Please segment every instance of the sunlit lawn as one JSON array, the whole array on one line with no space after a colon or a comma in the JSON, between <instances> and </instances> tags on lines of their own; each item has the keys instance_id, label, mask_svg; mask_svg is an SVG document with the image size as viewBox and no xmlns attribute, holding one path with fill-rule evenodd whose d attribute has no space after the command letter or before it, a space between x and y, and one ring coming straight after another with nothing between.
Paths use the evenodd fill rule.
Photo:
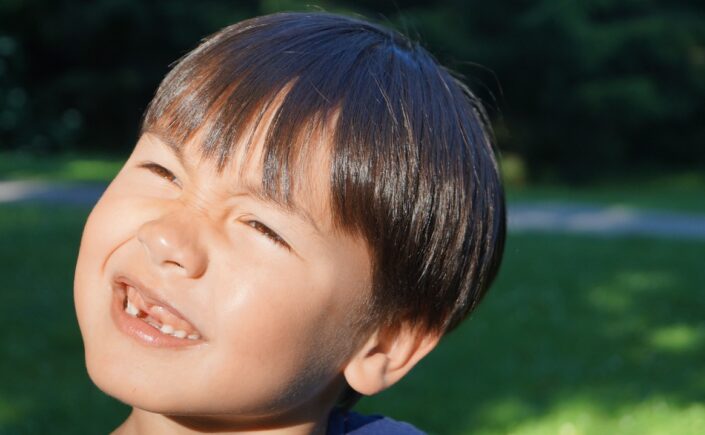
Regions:
<instances>
[{"instance_id":1,"label":"sunlit lawn","mask_svg":"<svg viewBox=\"0 0 705 435\"><path fill-rule=\"evenodd\" d=\"M568 186L561 184L534 184L526 186L508 186L507 195L509 201L565 201L586 203L618 205L622 206L646 209L666 209L677 212L696 213L705 213L705 173L689 172L681 173L647 174L636 176L602 180L590 183L585 186Z\"/></svg>"},{"instance_id":2,"label":"sunlit lawn","mask_svg":"<svg viewBox=\"0 0 705 435\"><path fill-rule=\"evenodd\" d=\"M367 412L378 408L401 418L411 418L420 426L437 433L496 434L705 434L705 372L702 365L705 360L705 244L631 238L625 239L524 234L510 236L500 279L474 317L432 354L407 381L388 394L367 401L363 407Z\"/></svg>"},{"instance_id":3,"label":"sunlit lawn","mask_svg":"<svg viewBox=\"0 0 705 435\"><path fill-rule=\"evenodd\" d=\"M125 157L113 156L101 156L75 155L67 154L63 155L37 156L24 153L0 151L0 180L7 179L27 179L70 182L109 182L119 170Z\"/></svg>"},{"instance_id":4,"label":"sunlit lawn","mask_svg":"<svg viewBox=\"0 0 705 435\"><path fill-rule=\"evenodd\" d=\"M705 243L677 241L515 234L510 237L500 278L473 318L456 331L403 382L380 396L363 400L357 408L366 413L382 413L411 422L434 434L700 434L705 426L705 315ZM126 416L128 409L104 395L89 383L83 363L82 347L72 305L72 276L82 223L89 211L85 209L2 205L0 209L0 267L4 278L0 309L0 433L107 433Z\"/></svg>"}]
</instances>

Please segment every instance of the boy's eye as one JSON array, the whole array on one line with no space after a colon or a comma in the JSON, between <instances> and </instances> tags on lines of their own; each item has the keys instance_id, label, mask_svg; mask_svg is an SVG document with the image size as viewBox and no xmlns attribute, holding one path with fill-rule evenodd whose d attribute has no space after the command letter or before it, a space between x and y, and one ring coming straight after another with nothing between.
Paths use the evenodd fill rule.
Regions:
<instances>
[{"instance_id":1,"label":"boy's eye","mask_svg":"<svg viewBox=\"0 0 705 435\"><path fill-rule=\"evenodd\" d=\"M245 222L250 226L264 235L276 244L281 246L287 249L287 250L291 250L291 247L275 232L265 225L258 221L252 220L252 221Z\"/></svg>"},{"instance_id":2,"label":"boy's eye","mask_svg":"<svg viewBox=\"0 0 705 435\"><path fill-rule=\"evenodd\" d=\"M146 169L159 176L160 177L165 179L170 182L179 185L178 180L176 176L169 170L162 166L153 162L143 162L138 167Z\"/></svg>"}]
</instances>

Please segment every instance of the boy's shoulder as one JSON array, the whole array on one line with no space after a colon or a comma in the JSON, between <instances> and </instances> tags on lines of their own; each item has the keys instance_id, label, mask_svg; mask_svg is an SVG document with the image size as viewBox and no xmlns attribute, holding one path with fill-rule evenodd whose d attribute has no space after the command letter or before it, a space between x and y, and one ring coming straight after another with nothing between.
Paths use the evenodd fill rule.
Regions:
<instances>
[{"instance_id":1,"label":"boy's shoulder","mask_svg":"<svg viewBox=\"0 0 705 435\"><path fill-rule=\"evenodd\" d=\"M341 435L345 434L360 435L425 435L425 433L408 423L397 421L390 418L378 415L365 416L352 411L346 411L336 408L330 413L328 424L327 435Z\"/></svg>"}]
</instances>

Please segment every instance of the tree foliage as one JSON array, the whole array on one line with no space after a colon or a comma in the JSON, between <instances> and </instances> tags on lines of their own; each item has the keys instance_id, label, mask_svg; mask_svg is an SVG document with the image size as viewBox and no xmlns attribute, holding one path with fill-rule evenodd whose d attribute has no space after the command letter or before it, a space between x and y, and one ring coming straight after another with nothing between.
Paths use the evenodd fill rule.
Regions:
<instances>
[{"instance_id":1,"label":"tree foliage","mask_svg":"<svg viewBox=\"0 0 705 435\"><path fill-rule=\"evenodd\" d=\"M566 180L580 180L641 166L705 168L705 10L698 2L654 0L599 0L588 2L557 0L510 0L499 2L459 0L375 2L367 1L318 1L320 9L360 14L395 27L421 42L440 60L462 76L489 108L502 151L523 156L533 177L551 176ZM308 2L292 0L253 0L246 2L172 0L168 2L100 0L90 2L34 0L0 2L0 139L2 148L19 148L43 151L131 146L140 116L169 64L193 47L200 39L223 26L249 16L280 10L311 9Z\"/></svg>"}]
</instances>

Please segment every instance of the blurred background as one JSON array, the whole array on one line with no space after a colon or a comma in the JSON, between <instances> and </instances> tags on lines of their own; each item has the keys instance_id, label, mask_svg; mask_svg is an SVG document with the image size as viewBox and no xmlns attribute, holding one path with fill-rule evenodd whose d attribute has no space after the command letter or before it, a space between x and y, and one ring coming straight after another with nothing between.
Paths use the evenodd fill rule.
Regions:
<instances>
[{"instance_id":1,"label":"blurred background","mask_svg":"<svg viewBox=\"0 0 705 435\"><path fill-rule=\"evenodd\" d=\"M72 278L81 230L91 206L133 148L141 115L170 65L214 31L248 17L282 10L327 11L361 16L395 28L420 42L444 64L459 74L485 104L495 130L508 197L510 226L504 262L497 282L477 312L399 385L358 405L360 412L386 414L436 434L705 434L705 50L705 4L694 0L602 0L579 2L560 0L489 1L461 0L330 1L264 0L256 1L0 0L0 271L4 278L0 297L0 433L108 433L126 417L129 408L100 393L86 376L81 341L72 306Z\"/></svg>"}]
</instances>

